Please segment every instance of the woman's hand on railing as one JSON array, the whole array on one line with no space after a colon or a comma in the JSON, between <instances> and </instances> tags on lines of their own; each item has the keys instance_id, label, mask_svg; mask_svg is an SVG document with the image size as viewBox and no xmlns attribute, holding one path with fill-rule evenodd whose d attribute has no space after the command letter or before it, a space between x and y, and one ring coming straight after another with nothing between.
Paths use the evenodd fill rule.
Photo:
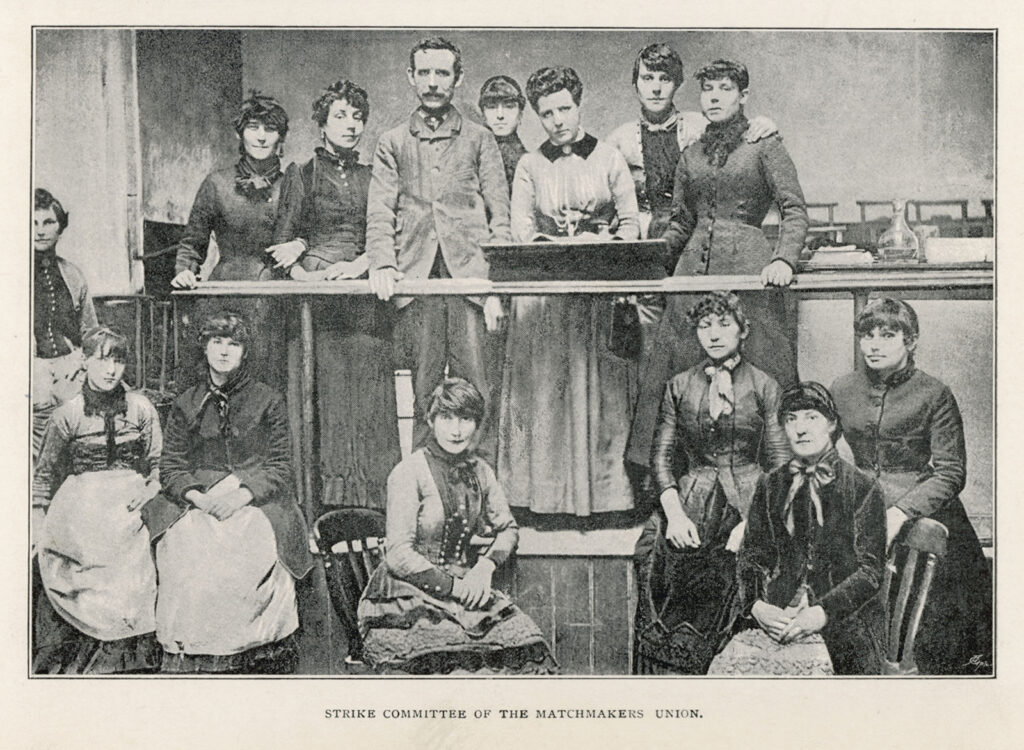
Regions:
<instances>
[{"instance_id":1,"label":"woman's hand on railing","mask_svg":"<svg viewBox=\"0 0 1024 750\"><path fill-rule=\"evenodd\" d=\"M340 261L333 264L324 270L324 280L353 279L358 278L368 271L368 260L365 254L352 261Z\"/></svg>"},{"instance_id":2,"label":"woman's hand on railing","mask_svg":"<svg viewBox=\"0 0 1024 750\"><path fill-rule=\"evenodd\" d=\"M306 250L306 244L300 239L291 240L291 241L270 246L265 251L273 257L275 261L275 268L287 268L293 265L302 255Z\"/></svg>"},{"instance_id":3,"label":"woman's hand on railing","mask_svg":"<svg viewBox=\"0 0 1024 750\"><path fill-rule=\"evenodd\" d=\"M190 289L195 288L198 284L199 279L193 271L189 270L183 270L176 275L170 282L173 288L182 289Z\"/></svg>"}]
</instances>

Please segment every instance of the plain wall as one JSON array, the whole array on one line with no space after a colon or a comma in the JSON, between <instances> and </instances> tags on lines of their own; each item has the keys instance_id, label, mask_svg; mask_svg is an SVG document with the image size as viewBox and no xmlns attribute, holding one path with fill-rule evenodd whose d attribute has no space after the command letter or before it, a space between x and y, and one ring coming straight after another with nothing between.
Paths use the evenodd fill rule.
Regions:
<instances>
[{"instance_id":1,"label":"plain wall","mask_svg":"<svg viewBox=\"0 0 1024 750\"><path fill-rule=\"evenodd\" d=\"M482 81L498 73L513 75L523 86L530 73L544 65L571 65L584 80L584 126L600 138L638 113L630 76L636 51L650 42L667 41L680 51L688 78L675 99L682 110L699 110L699 91L691 75L698 66L719 56L744 61L752 75L747 114L766 114L776 121L797 167L808 202L838 201L841 220L859 218L856 199L969 199L972 216L982 214L980 199L993 197L994 42L991 33L799 31L658 31L440 30L462 48L466 73L455 102L464 113L477 118L476 103ZM289 159L307 160L319 137L311 118L311 103L320 89L342 77L363 85L370 94L371 114L361 147L367 161L380 132L406 120L416 102L405 75L410 47L435 30L263 30L242 32L244 89L255 87L279 97L293 120L287 151ZM536 148L545 137L533 112L526 111L520 133L528 148Z\"/></svg>"},{"instance_id":2,"label":"plain wall","mask_svg":"<svg viewBox=\"0 0 1024 750\"><path fill-rule=\"evenodd\" d=\"M128 145L135 114L126 110L126 95L134 85L131 64L132 32L127 30L70 29L66 30L38 30L35 39L34 187L47 188L69 212L69 225L59 241L58 253L72 261L84 272L92 295L129 294L133 291L129 269L128 224L130 193Z\"/></svg>"},{"instance_id":3,"label":"plain wall","mask_svg":"<svg viewBox=\"0 0 1024 750\"><path fill-rule=\"evenodd\" d=\"M145 220L181 224L186 223L196 191L207 174L215 168L232 164L238 157L238 140L232 124L242 97L241 46L240 32L193 30L139 30L137 34L137 59L143 182L142 210Z\"/></svg>"}]
</instances>

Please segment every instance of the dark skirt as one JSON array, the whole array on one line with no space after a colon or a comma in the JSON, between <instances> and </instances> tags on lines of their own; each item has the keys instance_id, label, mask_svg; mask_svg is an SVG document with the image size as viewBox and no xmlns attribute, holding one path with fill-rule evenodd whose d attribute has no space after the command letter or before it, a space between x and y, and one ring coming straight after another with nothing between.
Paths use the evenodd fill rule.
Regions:
<instances>
[{"instance_id":1,"label":"dark skirt","mask_svg":"<svg viewBox=\"0 0 1024 750\"><path fill-rule=\"evenodd\" d=\"M438 599L402 580L392 577L385 561L374 573L358 606L359 626L363 639L363 659L377 673L434 674L469 673L496 674L551 674L557 672L557 666L539 629L533 621L501 591L496 591L482 609L470 610L451 598ZM466 570L459 566L449 566L448 571L460 577Z\"/></svg>"},{"instance_id":2,"label":"dark skirt","mask_svg":"<svg viewBox=\"0 0 1024 750\"><path fill-rule=\"evenodd\" d=\"M626 449L626 460L641 466L649 466L651 447L666 383L676 374L699 364L706 356L687 318L688 311L704 295L676 294L669 295L665 311L653 335L653 342L644 346L644 358L640 366L640 383L635 412ZM797 320L795 296L777 289L762 291L737 293L750 326L749 334L743 345L743 357L775 379L783 388L797 381Z\"/></svg>"},{"instance_id":3,"label":"dark skirt","mask_svg":"<svg viewBox=\"0 0 1024 750\"><path fill-rule=\"evenodd\" d=\"M978 538L961 501L956 498L930 517L946 526L949 532L946 557L938 562L915 643L915 656L920 674L941 675L984 675L993 673L993 628L992 577ZM891 597L894 602L898 590L898 576L892 588ZM897 568L902 571L902 559Z\"/></svg>"},{"instance_id":4,"label":"dark skirt","mask_svg":"<svg viewBox=\"0 0 1024 750\"><path fill-rule=\"evenodd\" d=\"M336 296L314 301L312 311L315 336L316 384L316 405L319 434L320 499L324 506L350 505L384 510L386 504L386 484L389 473L401 459L394 376L395 370L391 340L393 308L371 296L351 297ZM299 346L297 340L293 346L293 366L299 366Z\"/></svg>"},{"instance_id":5,"label":"dark skirt","mask_svg":"<svg viewBox=\"0 0 1024 750\"><path fill-rule=\"evenodd\" d=\"M736 555L724 549L730 533L740 519L738 512L724 503L724 494L717 488L707 502L720 505L722 513L712 512L707 516L719 519L713 528L697 529L703 545L697 548L675 549L668 544L665 535L665 518L660 510L652 514L637 543L635 558L638 587L633 668L635 674L706 674L715 655L728 643L736 617Z\"/></svg>"},{"instance_id":6,"label":"dark skirt","mask_svg":"<svg viewBox=\"0 0 1024 750\"><path fill-rule=\"evenodd\" d=\"M239 653L227 655L200 655L163 653L161 672L167 674L208 674L267 675L295 674L298 664L298 652L294 636L290 635L280 640L255 647Z\"/></svg>"},{"instance_id":7,"label":"dark skirt","mask_svg":"<svg viewBox=\"0 0 1024 750\"><path fill-rule=\"evenodd\" d=\"M82 633L58 614L43 591L37 565L33 562L33 615L32 674L89 675L137 674L155 673L160 665L162 651L153 632L112 641L101 641Z\"/></svg>"}]
</instances>

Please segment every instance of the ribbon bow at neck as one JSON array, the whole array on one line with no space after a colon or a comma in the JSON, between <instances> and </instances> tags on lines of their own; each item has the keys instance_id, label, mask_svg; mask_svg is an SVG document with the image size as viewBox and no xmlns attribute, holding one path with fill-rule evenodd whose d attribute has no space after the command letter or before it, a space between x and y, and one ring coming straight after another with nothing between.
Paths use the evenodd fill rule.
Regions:
<instances>
[{"instance_id":1,"label":"ribbon bow at neck","mask_svg":"<svg viewBox=\"0 0 1024 750\"><path fill-rule=\"evenodd\" d=\"M791 459L788 468L793 477L793 481L790 487L783 510L786 530L792 537L795 532L794 509L794 501L800 489L806 484L808 489L808 493L815 512L815 519L819 527L824 525L823 513L819 490L832 482L835 478L835 471L829 460L823 459L813 464L808 465L797 459Z\"/></svg>"},{"instance_id":2,"label":"ribbon bow at neck","mask_svg":"<svg viewBox=\"0 0 1024 750\"><path fill-rule=\"evenodd\" d=\"M735 399L733 385L732 372L740 360L739 355L735 355L717 365L710 363L703 370L709 379L709 410L712 420L717 422L721 415L731 415L734 410Z\"/></svg>"}]
</instances>

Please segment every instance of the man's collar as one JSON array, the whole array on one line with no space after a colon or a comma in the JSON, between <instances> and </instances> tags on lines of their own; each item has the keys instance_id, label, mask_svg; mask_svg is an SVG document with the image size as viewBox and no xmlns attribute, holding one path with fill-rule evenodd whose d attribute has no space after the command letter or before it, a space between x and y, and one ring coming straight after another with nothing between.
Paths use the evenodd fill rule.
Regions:
<instances>
[{"instance_id":1,"label":"man's collar","mask_svg":"<svg viewBox=\"0 0 1024 750\"><path fill-rule=\"evenodd\" d=\"M440 119L439 124L432 130L428 125L427 118L431 116L420 106L411 115L409 125L410 132L415 136L427 139L449 138L461 131L462 123L462 115L453 104Z\"/></svg>"},{"instance_id":2,"label":"man's collar","mask_svg":"<svg viewBox=\"0 0 1024 750\"><path fill-rule=\"evenodd\" d=\"M555 162L558 158L575 153L586 160L594 150L598 142L594 136L586 132L583 137L569 144L559 146L552 143L549 139L543 143L540 148L541 153L551 162Z\"/></svg>"}]
</instances>

